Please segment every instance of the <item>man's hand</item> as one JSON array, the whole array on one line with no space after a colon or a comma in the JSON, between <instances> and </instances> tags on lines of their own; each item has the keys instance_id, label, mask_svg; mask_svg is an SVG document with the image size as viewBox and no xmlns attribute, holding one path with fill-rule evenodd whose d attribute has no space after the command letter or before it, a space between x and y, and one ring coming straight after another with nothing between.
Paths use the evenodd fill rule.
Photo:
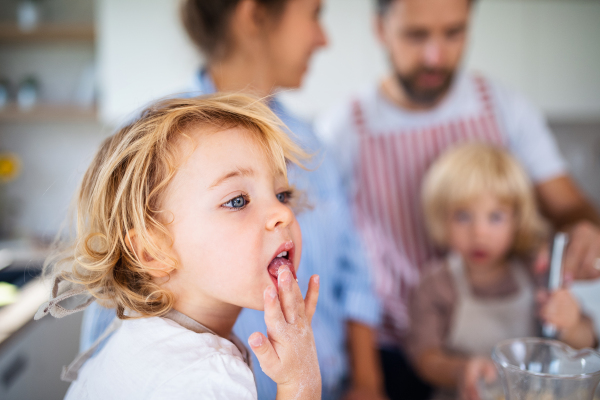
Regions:
<instances>
[{"instance_id":1,"label":"man's hand","mask_svg":"<svg viewBox=\"0 0 600 400\"><path fill-rule=\"evenodd\" d=\"M596 269L597 260L600 256L600 215L594 206L589 201L570 176L564 175L537 184L535 188L542 212L552 223L556 228L569 233L569 243L567 247L564 261L565 273L565 278L567 282L573 279L580 280L587 280L600 278L600 270ZM549 263L549 254L547 250L541 254L536 263L536 272L542 272L548 269Z\"/></svg>"},{"instance_id":2,"label":"man's hand","mask_svg":"<svg viewBox=\"0 0 600 400\"><path fill-rule=\"evenodd\" d=\"M568 243L564 257L564 279L567 284L573 280L590 280L600 278L600 229L595 225L586 221L575 224L568 232ZM550 256L548 247L545 247L539 254L535 264L536 272L545 272L549 267Z\"/></svg>"},{"instance_id":3,"label":"man's hand","mask_svg":"<svg viewBox=\"0 0 600 400\"><path fill-rule=\"evenodd\" d=\"M560 289L550 294L549 294L541 306L541 318L544 322L552 325L561 330L568 330L574 328L580 323L582 316L580 306L568 289Z\"/></svg>"}]
</instances>

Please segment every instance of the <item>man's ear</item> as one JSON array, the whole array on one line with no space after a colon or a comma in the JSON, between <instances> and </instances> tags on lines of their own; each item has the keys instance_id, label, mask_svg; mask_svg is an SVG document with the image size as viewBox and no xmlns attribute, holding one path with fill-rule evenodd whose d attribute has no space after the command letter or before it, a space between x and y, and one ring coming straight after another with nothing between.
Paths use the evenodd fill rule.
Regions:
<instances>
[{"instance_id":1,"label":"man's ear","mask_svg":"<svg viewBox=\"0 0 600 400\"><path fill-rule=\"evenodd\" d=\"M143 242L135 229L132 229L127 232L125 239L127 247L135 256L140 263L144 266L146 271L152 276L156 278L160 278L167 277L175 268L165 260L153 257L150 253L147 248L144 247ZM165 242L151 233L150 234L154 242L162 251L166 251Z\"/></svg>"}]
</instances>

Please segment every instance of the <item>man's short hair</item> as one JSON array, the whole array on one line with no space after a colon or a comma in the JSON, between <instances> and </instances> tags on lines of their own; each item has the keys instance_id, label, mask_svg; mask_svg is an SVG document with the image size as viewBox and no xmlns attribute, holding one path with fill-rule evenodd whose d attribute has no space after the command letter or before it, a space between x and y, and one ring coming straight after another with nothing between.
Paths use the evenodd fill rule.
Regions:
<instances>
[{"instance_id":1,"label":"man's short hair","mask_svg":"<svg viewBox=\"0 0 600 400\"><path fill-rule=\"evenodd\" d=\"M376 0L377 13L380 15L385 15L392 3L398 0ZM475 0L468 0L471 5Z\"/></svg>"}]
</instances>

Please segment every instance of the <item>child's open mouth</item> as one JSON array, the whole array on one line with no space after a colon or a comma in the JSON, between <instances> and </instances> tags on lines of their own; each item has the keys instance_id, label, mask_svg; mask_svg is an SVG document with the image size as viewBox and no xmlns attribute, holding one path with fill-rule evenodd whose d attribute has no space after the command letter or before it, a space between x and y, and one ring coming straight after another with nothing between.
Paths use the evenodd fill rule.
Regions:
<instances>
[{"instance_id":1,"label":"child's open mouth","mask_svg":"<svg viewBox=\"0 0 600 400\"><path fill-rule=\"evenodd\" d=\"M288 266L293 275L294 279L297 279L295 270L293 262L295 249L294 248L294 244L291 240L282 244L278 249L275 256L268 265L267 269L272 280L275 286L278 287L277 281L280 270L283 266Z\"/></svg>"}]
</instances>

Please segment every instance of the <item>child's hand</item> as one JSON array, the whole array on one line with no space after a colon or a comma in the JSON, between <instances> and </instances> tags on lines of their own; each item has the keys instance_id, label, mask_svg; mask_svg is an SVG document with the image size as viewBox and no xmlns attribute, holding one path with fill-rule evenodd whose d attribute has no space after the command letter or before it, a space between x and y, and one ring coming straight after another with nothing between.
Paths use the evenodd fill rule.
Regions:
<instances>
[{"instance_id":1,"label":"child's hand","mask_svg":"<svg viewBox=\"0 0 600 400\"><path fill-rule=\"evenodd\" d=\"M582 317L580 306L568 289L558 289L551 294L547 300L543 302L541 309L541 317L544 322L553 325L559 330L569 330L578 325Z\"/></svg>"},{"instance_id":2,"label":"child's hand","mask_svg":"<svg viewBox=\"0 0 600 400\"><path fill-rule=\"evenodd\" d=\"M278 389L277 399L293 398L298 399L321 399L321 379L312 329L311 322L317 304L319 285L319 278L316 274L310 278L306 299L303 300L299 287L288 267L284 269L278 276L279 296L274 286L269 286L264 292L265 308L265 320L267 327L268 339L260 332L253 333L248 341L252 349L256 355L264 372L277 383Z\"/></svg>"},{"instance_id":3,"label":"child's hand","mask_svg":"<svg viewBox=\"0 0 600 400\"><path fill-rule=\"evenodd\" d=\"M488 383L493 382L497 377L497 371L495 366L491 359L480 357L474 357L469 359L464 369L462 387L462 398L466 400L480 400L478 388L478 382L482 377Z\"/></svg>"}]
</instances>

